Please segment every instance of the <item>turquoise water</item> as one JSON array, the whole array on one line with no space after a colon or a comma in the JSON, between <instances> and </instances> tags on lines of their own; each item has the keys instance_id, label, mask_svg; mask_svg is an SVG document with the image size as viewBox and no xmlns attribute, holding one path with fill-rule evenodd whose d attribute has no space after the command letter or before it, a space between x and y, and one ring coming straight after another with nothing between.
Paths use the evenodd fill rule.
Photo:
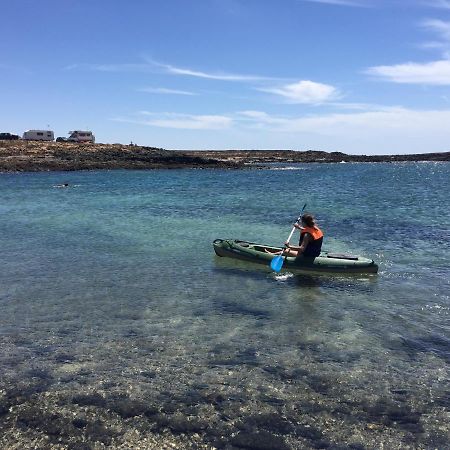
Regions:
<instances>
[{"instance_id":1,"label":"turquoise water","mask_svg":"<svg viewBox=\"0 0 450 450\"><path fill-rule=\"evenodd\" d=\"M0 448L16 448L179 448L449 448L450 358L450 202L449 197L450 163L402 163L398 164L349 164L284 166L261 170L178 170L0 174ZM325 233L324 249L363 255L375 259L381 268L378 276L276 275L266 267L214 256L211 242L217 238L237 238L280 246L288 236L293 222L306 201ZM53 187L68 182L69 188Z\"/></svg>"}]
</instances>

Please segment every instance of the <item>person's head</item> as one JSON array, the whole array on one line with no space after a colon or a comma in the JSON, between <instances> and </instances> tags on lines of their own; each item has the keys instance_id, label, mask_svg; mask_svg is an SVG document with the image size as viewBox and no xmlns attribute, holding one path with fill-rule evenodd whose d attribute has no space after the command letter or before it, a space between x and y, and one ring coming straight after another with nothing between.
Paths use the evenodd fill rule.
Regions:
<instances>
[{"instance_id":1,"label":"person's head","mask_svg":"<svg viewBox=\"0 0 450 450\"><path fill-rule=\"evenodd\" d=\"M304 213L301 218L302 224L307 226L310 227L314 227L315 225L315 219L313 215L308 213Z\"/></svg>"}]
</instances>

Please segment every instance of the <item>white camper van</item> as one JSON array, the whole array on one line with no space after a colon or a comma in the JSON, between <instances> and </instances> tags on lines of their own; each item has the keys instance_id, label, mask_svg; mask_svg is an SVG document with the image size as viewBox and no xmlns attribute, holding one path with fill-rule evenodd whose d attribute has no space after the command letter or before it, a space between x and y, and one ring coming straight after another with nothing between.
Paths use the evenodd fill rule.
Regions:
<instances>
[{"instance_id":1,"label":"white camper van","mask_svg":"<svg viewBox=\"0 0 450 450\"><path fill-rule=\"evenodd\" d=\"M91 131L84 131L77 130L69 132L70 134L69 138L67 140L70 142L88 142L95 143L95 137Z\"/></svg>"},{"instance_id":2,"label":"white camper van","mask_svg":"<svg viewBox=\"0 0 450 450\"><path fill-rule=\"evenodd\" d=\"M23 137L21 137L25 140L44 141L53 141L54 139L54 132L49 130L28 130L23 133Z\"/></svg>"}]
</instances>

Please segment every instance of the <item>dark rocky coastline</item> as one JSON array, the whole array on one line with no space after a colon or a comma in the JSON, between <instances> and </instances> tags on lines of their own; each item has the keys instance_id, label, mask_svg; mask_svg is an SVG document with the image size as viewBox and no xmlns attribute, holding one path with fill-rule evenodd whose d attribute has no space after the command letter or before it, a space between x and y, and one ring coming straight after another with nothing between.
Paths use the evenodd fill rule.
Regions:
<instances>
[{"instance_id":1,"label":"dark rocky coastline","mask_svg":"<svg viewBox=\"0 0 450 450\"><path fill-rule=\"evenodd\" d=\"M111 169L158 169L165 168L169 169L184 168L237 168L243 164L214 159L207 156L189 154L184 152L163 150L158 148L116 144L88 144L23 141L0 141L0 172L37 171L65 171Z\"/></svg>"},{"instance_id":2,"label":"dark rocky coastline","mask_svg":"<svg viewBox=\"0 0 450 450\"><path fill-rule=\"evenodd\" d=\"M185 153L194 156L199 156L226 161L232 161L236 163L253 164L276 163L329 163L352 162L394 162L417 161L450 161L450 152L431 153L419 154L391 155L351 155L340 152L330 152L309 150L305 151L283 150L236 150L210 151L207 150L203 151L190 151Z\"/></svg>"},{"instance_id":3,"label":"dark rocky coastline","mask_svg":"<svg viewBox=\"0 0 450 450\"><path fill-rule=\"evenodd\" d=\"M378 155L374 156L358 155L350 155L339 152L279 150L232 150L178 151L142 146L114 144L88 144L45 142L17 141L0 141L0 172L37 171L62 171L85 170L114 169L165 169L188 168L227 168L234 169L252 166L259 166L270 163L329 163L352 162L390 162L413 161L450 161L450 152L402 155Z\"/></svg>"}]
</instances>

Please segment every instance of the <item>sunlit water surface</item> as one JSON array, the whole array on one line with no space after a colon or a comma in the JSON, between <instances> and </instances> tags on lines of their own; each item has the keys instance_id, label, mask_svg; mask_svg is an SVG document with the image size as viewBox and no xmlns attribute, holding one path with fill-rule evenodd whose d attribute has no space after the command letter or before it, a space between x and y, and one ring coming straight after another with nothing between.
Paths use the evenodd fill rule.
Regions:
<instances>
[{"instance_id":1,"label":"sunlit water surface","mask_svg":"<svg viewBox=\"0 0 450 450\"><path fill-rule=\"evenodd\" d=\"M317 164L261 170L178 170L0 174L0 448L162 448L171 444L179 448L224 448L449 448L450 280L450 163L394 164ZM214 256L212 241L217 238L235 238L276 245L285 241L295 218L306 201L325 233L324 249L368 256L380 263L378 276L276 275L266 267ZM69 182L69 188L54 187Z\"/></svg>"}]
</instances>

